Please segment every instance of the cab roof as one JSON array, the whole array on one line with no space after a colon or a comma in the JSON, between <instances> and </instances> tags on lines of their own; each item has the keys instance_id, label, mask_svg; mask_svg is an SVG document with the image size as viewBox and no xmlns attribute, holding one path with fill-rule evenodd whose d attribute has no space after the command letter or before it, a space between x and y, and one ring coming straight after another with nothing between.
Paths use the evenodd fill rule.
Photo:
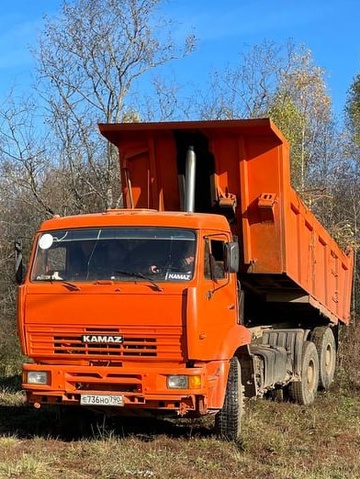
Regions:
<instances>
[{"instance_id":1,"label":"cab roof","mask_svg":"<svg viewBox=\"0 0 360 479\"><path fill-rule=\"evenodd\" d=\"M58 229L79 228L104 227L127 226L149 226L174 227L198 229L202 228L229 231L229 225L225 217L221 215L189 212L160 212L156 210L138 209L114 209L100 213L61 217L57 215L50 219L43 222L38 231L45 231Z\"/></svg>"}]
</instances>

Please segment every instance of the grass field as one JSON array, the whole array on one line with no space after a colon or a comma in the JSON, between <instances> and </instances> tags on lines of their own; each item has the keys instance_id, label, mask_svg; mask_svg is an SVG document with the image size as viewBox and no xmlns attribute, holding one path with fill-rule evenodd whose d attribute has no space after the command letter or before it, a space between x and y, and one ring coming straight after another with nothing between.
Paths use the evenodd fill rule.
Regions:
<instances>
[{"instance_id":1,"label":"grass field","mask_svg":"<svg viewBox=\"0 0 360 479\"><path fill-rule=\"evenodd\" d=\"M221 441L212 435L212 420L206 419L201 421L187 420L172 421L154 420L123 420L99 416L69 408L65 412L52 408L35 409L25 404L18 377L0 380L0 478L43 479L116 479L120 478L189 479L224 479L231 478L266 479L360 479L360 385L358 369L358 342L353 339L346 345L346 353L340 353L338 377L331 391L319 395L312 406L306 407L286 402L280 403L267 400L250 401L247 405L243 423L243 438L241 443L235 444Z\"/></svg>"}]
</instances>

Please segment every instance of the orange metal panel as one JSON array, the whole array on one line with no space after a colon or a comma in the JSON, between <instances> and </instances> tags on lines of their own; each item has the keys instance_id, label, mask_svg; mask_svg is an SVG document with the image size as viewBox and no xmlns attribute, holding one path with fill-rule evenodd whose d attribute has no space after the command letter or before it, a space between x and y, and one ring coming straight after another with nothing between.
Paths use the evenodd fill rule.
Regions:
<instances>
[{"instance_id":1,"label":"orange metal panel","mask_svg":"<svg viewBox=\"0 0 360 479\"><path fill-rule=\"evenodd\" d=\"M290 190L289 202L285 207L287 214L285 229L287 266L286 273L291 278L318 301L323 307L327 309L337 318L347 323L349 319L351 288L353 265L352 254L343 252L331 236L302 202L293 190Z\"/></svg>"},{"instance_id":2,"label":"orange metal panel","mask_svg":"<svg viewBox=\"0 0 360 479\"><path fill-rule=\"evenodd\" d=\"M178 144L194 141L199 170L202 176L197 176L197 191L202 200L198 202L202 212L217 213L222 212L219 197L223 195L225 205L236 199L235 219L231 224L232 232L239 236L242 252L242 272L251 275L285 275L298 289L299 293L310 295L310 303L314 304L332 320L348 322L352 271L352 258L343 252L291 188L290 177L289 147L283 135L269 119L200 122L150 123L100 125L100 132L119 148L121 168L128 168L132 160L129 151L138 149L143 151L138 166L134 160L131 170L131 180L135 207L151 207L161 210L172 210L179 209L181 202L178 180L180 156L186 145Z\"/></svg>"}]
</instances>

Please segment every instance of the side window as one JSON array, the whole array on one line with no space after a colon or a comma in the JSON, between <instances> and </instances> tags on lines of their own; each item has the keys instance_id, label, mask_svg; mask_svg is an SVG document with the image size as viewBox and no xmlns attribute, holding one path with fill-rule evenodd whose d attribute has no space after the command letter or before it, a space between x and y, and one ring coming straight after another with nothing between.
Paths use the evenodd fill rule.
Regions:
<instances>
[{"instance_id":1,"label":"side window","mask_svg":"<svg viewBox=\"0 0 360 479\"><path fill-rule=\"evenodd\" d=\"M208 239L205 243L205 254L204 275L206 279L220 279L225 277L224 266L224 241L217 240L213 239Z\"/></svg>"}]
</instances>

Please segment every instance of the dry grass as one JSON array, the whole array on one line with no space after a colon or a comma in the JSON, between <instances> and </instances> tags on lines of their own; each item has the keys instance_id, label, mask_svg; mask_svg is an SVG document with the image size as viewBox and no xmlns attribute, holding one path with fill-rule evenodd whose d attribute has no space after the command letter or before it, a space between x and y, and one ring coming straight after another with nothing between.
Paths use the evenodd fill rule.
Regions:
<instances>
[{"instance_id":1,"label":"dry grass","mask_svg":"<svg viewBox=\"0 0 360 479\"><path fill-rule=\"evenodd\" d=\"M71 415L60 420L52 409L36 411L25 406L1 406L0 413L3 420L0 429L0 478L42 479L67 477L83 479L156 478L223 479L227 477L261 479L341 479L360 477L360 461L358 455L360 444L360 400L357 396L330 394L320 395L313 407L305 408L291 403L276 403L263 400L250 403L244 421L244 438L242 444L223 443L211 435L210 424L183 421L179 424L166 421L142 422L127 422L121 425L118 421L99 422L88 416L80 428L80 417Z\"/></svg>"},{"instance_id":2,"label":"dry grass","mask_svg":"<svg viewBox=\"0 0 360 479\"><path fill-rule=\"evenodd\" d=\"M223 479L228 478L279 479L353 479L360 476L360 460L358 451L360 446L360 380L358 372L359 356L358 347L360 334L355 330L343 339L337 380L331 392L319 395L314 405L308 408L294 404L260 400L249 403L244 417L243 440L241 444L224 443L212 436L212 421L156 421L107 419L70 409L61 414L53 408L36 410L26 405L17 383L9 380L0 386L0 478L43 479L57 478L88 479L152 478L157 479Z\"/></svg>"}]
</instances>

